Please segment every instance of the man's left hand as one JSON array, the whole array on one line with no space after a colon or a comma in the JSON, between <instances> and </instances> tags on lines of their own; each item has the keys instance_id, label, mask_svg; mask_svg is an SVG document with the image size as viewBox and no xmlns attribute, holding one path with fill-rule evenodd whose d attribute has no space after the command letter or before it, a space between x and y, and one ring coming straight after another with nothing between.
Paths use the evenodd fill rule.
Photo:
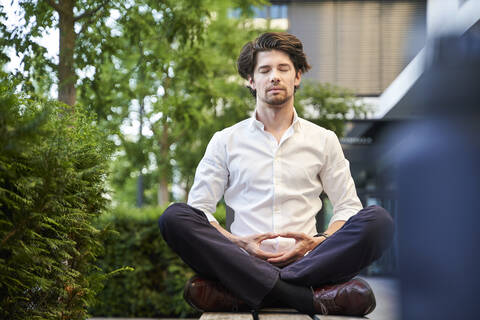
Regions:
<instances>
[{"instance_id":1,"label":"man's left hand","mask_svg":"<svg viewBox=\"0 0 480 320\"><path fill-rule=\"evenodd\" d=\"M314 237L304 234L306 233L289 232L277 234L280 237L291 238L295 239L295 246L291 250L287 251L282 255L278 257L273 258L269 258L267 261L277 266L282 267L294 262L303 257L308 252L314 249L317 245L321 243L324 239L323 237Z\"/></svg>"}]
</instances>

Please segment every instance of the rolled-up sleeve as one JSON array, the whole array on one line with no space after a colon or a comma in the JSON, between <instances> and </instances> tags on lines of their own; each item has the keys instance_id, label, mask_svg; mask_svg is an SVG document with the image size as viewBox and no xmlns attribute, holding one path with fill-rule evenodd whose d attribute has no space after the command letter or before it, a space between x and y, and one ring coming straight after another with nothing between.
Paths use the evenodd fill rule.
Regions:
<instances>
[{"instance_id":1,"label":"rolled-up sleeve","mask_svg":"<svg viewBox=\"0 0 480 320\"><path fill-rule=\"evenodd\" d=\"M334 132L329 131L326 139L324 164L321 170L320 175L324 190L332 203L333 207L333 215L329 223L329 227L334 222L340 220L347 220L362 209L362 205L357 195L353 179L351 174L348 160L344 156L340 143Z\"/></svg>"},{"instance_id":2,"label":"rolled-up sleeve","mask_svg":"<svg viewBox=\"0 0 480 320\"><path fill-rule=\"evenodd\" d=\"M226 153L224 144L222 141L222 132L217 132L213 136L208 145L205 153L197 168L195 175L194 183L189 193L187 204L204 212L209 221L217 221L213 215L216 210L216 205L223 195L228 181L228 170L226 166Z\"/></svg>"}]
</instances>

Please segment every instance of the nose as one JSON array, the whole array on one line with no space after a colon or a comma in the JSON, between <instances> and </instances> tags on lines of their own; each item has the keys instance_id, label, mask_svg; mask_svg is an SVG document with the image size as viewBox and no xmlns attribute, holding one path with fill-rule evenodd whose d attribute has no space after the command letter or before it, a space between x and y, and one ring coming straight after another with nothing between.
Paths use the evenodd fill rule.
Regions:
<instances>
[{"instance_id":1,"label":"nose","mask_svg":"<svg viewBox=\"0 0 480 320\"><path fill-rule=\"evenodd\" d=\"M270 81L273 83L277 83L281 80L280 79L278 75L277 71L273 70L272 71L270 75Z\"/></svg>"}]
</instances>

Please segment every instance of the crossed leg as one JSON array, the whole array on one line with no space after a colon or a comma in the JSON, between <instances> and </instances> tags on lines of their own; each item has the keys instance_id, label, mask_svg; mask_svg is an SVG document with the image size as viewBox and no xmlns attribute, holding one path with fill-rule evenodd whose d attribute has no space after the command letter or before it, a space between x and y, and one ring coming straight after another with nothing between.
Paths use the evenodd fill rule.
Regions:
<instances>
[{"instance_id":1,"label":"crossed leg","mask_svg":"<svg viewBox=\"0 0 480 320\"><path fill-rule=\"evenodd\" d=\"M177 203L168 207L159 219L159 226L164 239L167 243L182 259L188 265L199 274L205 277L218 280L233 293L251 306L258 306L266 294L272 289L279 277L279 269L265 261L250 255L229 240L211 225L203 212L183 203Z\"/></svg>"},{"instance_id":2,"label":"crossed leg","mask_svg":"<svg viewBox=\"0 0 480 320\"><path fill-rule=\"evenodd\" d=\"M325 240L307 255L301 259L283 268L280 272L280 279L296 284L315 287L347 281L354 277L364 268L379 258L390 245L393 237L393 222L389 213L380 206L370 206L361 210L347 221L342 228Z\"/></svg>"},{"instance_id":3,"label":"crossed leg","mask_svg":"<svg viewBox=\"0 0 480 320\"><path fill-rule=\"evenodd\" d=\"M367 207L348 220L343 227L304 257L292 264L281 269L263 260L249 255L225 237L212 226L202 211L182 203L170 205L159 219L159 225L163 236L168 245L194 270L202 276L218 280L229 290L252 307L259 306L264 298L272 289L279 279L297 285L311 287L318 287L325 284L344 282L354 277L365 267L381 256L382 252L389 246L393 233L393 222L387 211L380 207L376 206Z\"/></svg>"}]
</instances>

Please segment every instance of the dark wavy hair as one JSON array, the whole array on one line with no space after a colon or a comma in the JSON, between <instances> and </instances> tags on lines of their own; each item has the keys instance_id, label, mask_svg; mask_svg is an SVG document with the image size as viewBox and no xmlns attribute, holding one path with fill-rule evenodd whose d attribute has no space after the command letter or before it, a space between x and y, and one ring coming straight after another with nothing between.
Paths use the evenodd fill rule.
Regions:
<instances>
[{"instance_id":1,"label":"dark wavy hair","mask_svg":"<svg viewBox=\"0 0 480 320\"><path fill-rule=\"evenodd\" d=\"M291 34L283 32L269 32L261 35L254 40L246 43L243 47L237 60L237 70L241 77L248 81L249 77L253 78L254 69L256 64L256 57L258 52L274 50L282 51L289 56L295 68L296 74L300 71L305 74L312 67L307 63L307 58L303 50L303 44L297 37ZM256 91L249 87L250 90L253 96L256 96Z\"/></svg>"}]
</instances>

